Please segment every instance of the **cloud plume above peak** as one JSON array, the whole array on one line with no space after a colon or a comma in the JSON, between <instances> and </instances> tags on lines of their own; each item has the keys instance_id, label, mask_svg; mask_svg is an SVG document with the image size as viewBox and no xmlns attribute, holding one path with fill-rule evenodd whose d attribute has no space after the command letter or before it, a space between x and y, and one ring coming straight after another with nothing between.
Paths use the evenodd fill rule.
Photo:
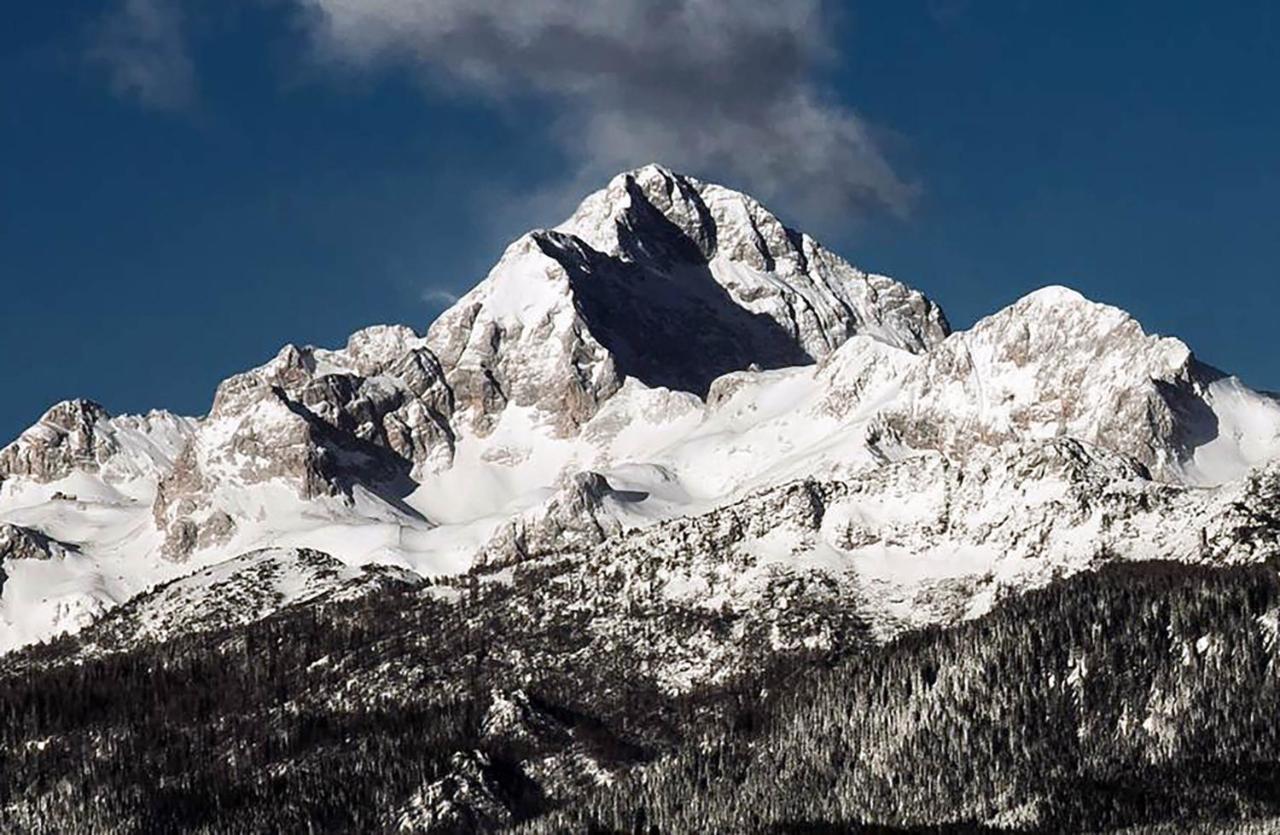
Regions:
<instances>
[{"instance_id":1,"label":"cloud plume above peak","mask_svg":"<svg viewBox=\"0 0 1280 835\"><path fill-rule=\"evenodd\" d=\"M782 203L809 217L841 218L873 210L906 215L916 190L891 167L863 118L824 90L819 73L838 53L828 36L831 26L829 0L525 0L256 0L297 11L315 56L343 72L408 70L444 92L492 101L533 98L547 107L547 123L539 126L578 167L567 186L578 191L595 187L617 171L654 161L752 191L761 198ZM112 86L152 107L181 107L195 87L182 29L182 0L118 0L117 11L103 31L95 59L110 70Z\"/></svg>"},{"instance_id":2,"label":"cloud plume above peak","mask_svg":"<svg viewBox=\"0 0 1280 835\"><path fill-rule=\"evenodd\" d=\"M825 97L814 76L835 53L826 36L829 25L822 0L621 0L609 3L560 0L298 0L306 8L312 32L323 54L360 67L412 64L437 85L462 85L479 94L496 98L533 93L556 103L555 136L569 156L581 162L580 181L596 181L616 171L655 160L696 173L727 178L765 198L782 198L811 210L841 212L883 208L900 215L907 212L915 189L898 177L873 140L866 124L850 109Z\"/></svg>"}]
</instances>

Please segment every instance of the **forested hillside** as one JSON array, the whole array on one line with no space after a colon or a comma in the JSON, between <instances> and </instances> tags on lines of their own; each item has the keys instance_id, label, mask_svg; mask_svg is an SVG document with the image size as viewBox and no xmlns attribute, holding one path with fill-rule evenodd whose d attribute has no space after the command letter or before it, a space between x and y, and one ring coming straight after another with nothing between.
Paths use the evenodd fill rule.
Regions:
<instances>
[{"instance_id":1,"label":"forested hillside","mask_svg":"<svg viewBox=\"0 0 1280 835\"><path fill-rule=\"evenodd\" d=\"M601 612L589 606L566 607L535 593L546 572L530 571L515 582L391 589L354 600L297 605L256 624L184 634L162 643L125 643L119 651L101 651L128 608L83 633L9 656L0 671L0 818L18 832L154 832L373 831L393 826L444 831L487 829L531 816L569 800L613 773L676 748L690 732L743 700L736 682L679 696L662 691L646 673L645 641L636 640L603 651L588 626ZM676 628L682 614L636 611L635 629ZM752 687L772 674L763 668L749 680ZM684 635L695 635L707 625L688 623Z\"/></svg>"},{"instance_id":2,"label":"forested hillside","mask_svg":"<svg viewBox=\"0 0 1280 835\"><path fill-rule=\"evenodd\" d=\"M0 818L15 832L482 831L523 824L532 832L607 831L707 832L834 831L864 823L904 829L933 826L1080 831L1195 819L1224 821L1280 815L1280 675L1276 664L1280 582L1272 566L1214 569L1159 563L1111 566L1009 601L978 621L911 634L877 650L849 647L839 656L789 656L730 684L675 697L639 674L645 661L620 644L614 654L587 651L585 613L518 619L515 588L394 590L348 602L301 604L263 622L77 659L77 637L10 656L0 678Z\"/></svg>"},{"instance_id":3,"label":"forested hillside","mask_svg":"<svg viewBox=\"0 0 1280 835\"><path fill-rule=\"evenodd\" d=\"M538 832L573 831L834 831L863 822L906 828L951 824L1056 831L1088 831L1155 822L1226 822L1280 813L1280 679L1277 637L1280 586L1273 568L1208 569L1156 563L1114 566L1017 598L976 622L908 635L882 650L801 679L773 705L764 729L753 736L726 729L531 827Z\"/></svg>"}]
</instances>

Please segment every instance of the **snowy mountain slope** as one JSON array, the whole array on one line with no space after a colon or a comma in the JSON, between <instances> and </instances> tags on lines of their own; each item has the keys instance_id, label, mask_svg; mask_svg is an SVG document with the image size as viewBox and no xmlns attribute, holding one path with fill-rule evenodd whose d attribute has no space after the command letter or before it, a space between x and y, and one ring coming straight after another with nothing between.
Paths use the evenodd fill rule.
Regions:
<instances>
[{"instance_id":1,"label":"snowy mountain slope","mask_svg":"<svg viewBox=\"0 0 1280 835\"><path fill-rule=\"evenodd\" d=\"M1200 367L1208 384L1204 386L1204 400L1212 415L1210 422L1214 424L1209 439L1194 448L1189 459L1180 463L1186 479L1194 483L1218 484L1238 478L1252 468L1280 457L1280 399L1274 395L1252 391L1234 376L1228 376L1204 366Z\"/></svg>"},{"instance_id":2,"label":"snowy mountain slope","mask_svg":"<svg viewBox=\"0 0 1280 835\"><path fill-rule=\"evenodd\" d=\"M446 579L423 594L433 604L452 601L454 614L494 637L483 651L508 686L527 686L547 664L573 665L647 683L672 696L711 692L783 658L836 656L924 624L951 624L986 613L1006 598L1117 562L1175 559L1207 566L1280 561L1279 479L1275 466L1223 491L1153 482L1134 461L1068 440L1056 439L988 453L961 466L934 452L880 467L862 480L795 482L766 489L710 511L628 530L557 553L534 554L464 578ZM387 693L414 693L424 673L412 651L401 661L352 678L333 707ZM448 685L455 694L467 686L461 678Z\"/></svg>"},{"instance_id":3,"label":"snowy mountain slope","mask_svg":"<svg viewBox=\"0 0 1280 835\"><path fill-rule=\"evenodd\" d=\"M97 622L84 634L84 651L92 654L99 645L117 649L143 642L164 640L176 635L241 625L270 615L287 606L321 599L342 600L396 587L407 588L420 584L422 579L414 573L384 566L351 567L322 552L305 549L262 549L219 563L160 585L135 597Z\"/></svg>"},{"instance_id":4,"label":"snowy mountain slope","mask_svg":"<svg viewBox=\"0 0 1280 835\"><path fill-rule=\"evenodd\" d=\"M938 448L961 457L976 443L997 444L1005 440L1070 436L1135 457L1164 480L1218 482L1236 478L1279 453L1280 403L1245 389L1238 381L1223 383L1224 375L1196 360L1187 346L1177 339L1148 336L1125 311L1090 301L1068 288L1048 287L1031 294L940 345L903 379L903 397L885 412L885 423L905 444L917 448Z\"/></svg>"},{"instance_id":5,"label":"snowy mountain slope","mask_svg":"<svg viewBox=\"0 0 1280 835\"><path fill-rule=\"evenodd\" d=\"M0 651L83 625L152 586L259 549L315 549L349 566L390 565L437 577L585 554L611 564L615 542L644 542L645 531L711 524L712 533L679 556L690 565L689 594L729 605L758 596L757 579L821 568L813 594L853 594L885 635L907 625L983 611L998 596L1089 565L1097 556L1265 559L1271 530L1253 498L1234 532L1214 533L1233 507L1271 477L1265 465L1280 456L1280 402L1202 364L1179 340L1147 335L1129 315L1060 287L1039 290L963 332L951 333L939 308L914 289L854 268L740 193L650 166L616 177L556 229L534 231L513 242L490 274L420 336L406 327L378 326L357 332L341 350L287 346L267 363L221 383L204 418L112 417L86 400L59 404L0 454L0 524L12 525L0 596ZM822 518L842 521L840 530L780 524L752 551L746 568L720 558L741 548L712 518L753 500L809 479L840 494Z\"/></svg>"},{"instance_id":6,"label":"snowy mountain slope","mask_svg":"<svg viewBox=\"0 0 1280 835\"><path fill-rule=\"evenodd\" d=\"M513 243L487 278L433 324L426 339L443 364L467 421L483 433L507 404L541 411L560 434L568 434L588 420L628 377L648 385L704 395L715 377L752 366L771 368L799 365L826 355L856 332L913 350L922 350L947 335L947 324L938 308L920 294L890 279L862 273L803 235L791 231L747 196L651 166L617 176L604 190L586 198L570 220L556 229L531 232Z\"/></svg>"},{"instance_id":7,"label":"snowy mountain slope","mask_svg":"<svg viewBox=\"0 0 1280 835\"><path fill-rule=\"evenodd\" d=\"M987 613L1000 599L1115 561L1172 559L1214 565L1280 561L1280 464L1270 465L1227 487L1211 489L1153 482L1139 462L1074 440L1058 438L978 451L961 463L932 452L908 457L841 480L807 480L766 488L705 513L627 529L592 544L575 531L559 553L530 554L520 568L538 577L536 594L594 611L589 629L601 641L640 645L650 672L673 692L713 685L773 653L835 649L859 639L858 622L881 641L917 626L952 623ZM550 502L544 524L555 527L559 500Z\"/></svg>"},{"instance_id":8,"label":"snowy mountain slope","mask_svg":"<svg viewBox=\"0 0 1280 835\"><path fill-rule=\"evenodd\" d=\"M287 347L273 361L220 385L210 414L161 485L154 512L173 557L229 543L240 521L216 494L273 480L287 482L301 497L350 496L358 483L410 518L415 514L400 501L417 487L404 477L425 481L444 473L482 481L496 474L513 483L486 505L467 511L472 518L497 512L522 493L543 488L559 476L614 454L599 449L614 435L609 424L635 425L638 410L649 417L690 412L697 402L653 389L652 370L664 381L699 394L720 371L737 371L755 364L790 365L824 355L857 330L918 350L946 335L945 319L923 296L890 280L860 273L803 236L787 232L775 218L745 196L650 167L618 178L581 208L562 230L532 233L513 244L488 278L436 322L424 340L406 329L374 328L357 334L341 352ZM709 334L714 344L681 348L684 357L657 357L682 334ZM585 426L631 380L630 395L608 420ZM615 240L609 251L597 251L568 229ZM694 210L704 213L699 228L682 231L673 221ZM755 242L721 251L707 242L749 237ZM688 199L677 208L665 199L670 190L682 189ZM505 418L511 443L491 438ZM593 444L557 443L589 434ZM431 512L439 499L425 494L422 504ZM471 450L483 460L466 467ZM704 191L715 209L702 205ZM626 323L611 318L625 310Z\"/></svg>"},{"instance_id":9,"label":"snowy mountain slope","mask_svg":"<svg viewBox=\"0 0 1280 835\"><path fill-rule=\"evenodd\" d=\"M47 484L77 473L94 475L111 484L151 480L167 469L193 430L194 421L156 410L145 416L112 417L98 404L85 400L72 400L55 405L17 439L0 451L0 486L16 480Z\"/></svg>"}]
</instances>

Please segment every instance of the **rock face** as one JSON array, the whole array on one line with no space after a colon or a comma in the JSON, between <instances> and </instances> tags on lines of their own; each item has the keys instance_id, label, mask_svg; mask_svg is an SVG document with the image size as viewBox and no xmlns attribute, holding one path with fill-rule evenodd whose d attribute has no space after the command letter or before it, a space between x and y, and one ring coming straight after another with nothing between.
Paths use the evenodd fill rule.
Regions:
<instances>
[{"instance_id":1,"label":"rock face","mask_svg":"<svg viewBox=\"0 0 1280 835\"><path fill-rule=\"evenodd\" d=\"M76 550L73 546L58 542L38 531L12 524L0 524L0 561L24 559L45 560L63 557Z\"/></svg>"},{"instance_id":2,"label":"rock face","mask_svg":"<svg viewBox=\"0 0 1280 835\"><path fill-rule=\"evenodd\" d=\"M332 351L288 345L269 364L231 378L218 387L208 422L240 419L264 401L281 403L302 422L315 424L316 435L329 431L387 451L417 465L448 466L454 440L448 424L453 408L451 393L445 385L439 361L408 328L373 327L352 335L345 350ZM243 453L252 458L265 458L264 451L247 442Z\"/></svg>"},{"instance_id":3,"label":"rock face","mask_svg":"<svg viewBox=\"0 0 1280 835\"><path fill-rule=\"evenodd\" d=\"M652 263L678 272L685 265L708 265L709 277L736 306L772 321L800 353L812 360L825 356L858 332L914 352L923 350L943 339L950 330L940 309L920 293L886 277L861 272L804 234L787 228L775 216L748 195L676 174L659 166L649 166L615 178L605 189L590 196L558 231L576 237L595 250L626 263ZM767 336L752 346L756 351L721 371L743 368L752 363L773 368L770 351L791 355L793 349L769 344ZM743 333L731 328L732 322L700 321L724 330L715 337L733 341L755 336L748 325ZM705 288L691 279L692 287L667 290L692 297ZM685 354L671 364L677 368L700 360ZM634 334L653 348L660 342L651 334ZM690 298L685 297L674 313L687 316ZM699 333L674 331L686 338L699 338ZM656 300L636 294L639 301L651 303ZM618 305L603 313L619 313Z\"/></svg>"},{"instance_id":4,"label":"rock face","mask_svg":"<svg viewBox=\"0 0 1280 835\"><path fill-rule=\"evenodd\" d=\"M106 409L88 400L72 400L56 404L43 415L37 424L29 429L15 442L0 452L0 471L5 477L26 476L38 481L52 481L76 469L96 470L104 460L117 450L107 437L99 437L98 427L109 419Z\"/></svg>"},{"instance_id":5,"label":"rock face","mask_svg":"<svg viewBox=\"0 0 1280 835\"><path fill-rule=\"evenodd\" d=\"M1063 288L1044 288L957 334L926 296L891 279L858 270L741 193L654 166L618 175L554 229L535 230L512 242L490 274L420 335L407 327L375 326L358 332L338 351L288 345L267 363L223 381L205 418L113 417L88 400L59 404L0 454L0 543L10 579L0 599L0 631L18 623L0 647L40 638L152 586L250 552L258 555L242 577L292 572L297 553L332 552L347 563L394 563L433 577L556 567L550 593L573 597L594 584L639 610L676 601L687 612L742 611L736 650L713 628L674 647L662 679L676 689L721 659L726 676L754 650L832 645L841 629L872 626L879 634L983 611L1001 596L1117 556L1234 562L1271 559L1275 542L1273 461L1280 458L1280 402L1200 363L1180 340L1149 335L1129 315ZM265 611L292 598L266 597Z\"/></svg>"},{"instance_id":6,"label":"rock face","mask_svg":"<svg viewBox=\"0 0 1280 835\"><path fill-rule=\"evenodd\" d=\"M286 484L303 499L331 496L349 497L356 483L398 497L410 491L409 474L417 468L430 470L449 466L455 440L448 421L453 408L451 391L445 386L438 361L407 328L373 328L354 334L343 352L287 346L266 365L228 379L218 388L211 411L160 484L154 507L155 524L165 533L164 553L174 559L227 540L237 526L233 517L213 496L220 483L244 487L276 481Z\"/></svg>"}]
</instances>

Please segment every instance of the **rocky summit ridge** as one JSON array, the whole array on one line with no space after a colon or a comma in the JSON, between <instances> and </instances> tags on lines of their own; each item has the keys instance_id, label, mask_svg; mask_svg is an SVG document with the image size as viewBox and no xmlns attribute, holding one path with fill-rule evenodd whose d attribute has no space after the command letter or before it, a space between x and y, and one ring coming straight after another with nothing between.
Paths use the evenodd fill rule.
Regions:
<instances>
[{"instance_id":1,"label":"rocky summit ridge","mask_svg":"<svg viewBox=\"0 0 1280 835\"><path fill-rule=\"evenodd\" d=\"M1109 559L1266 560L1278 553L1270 503L1280 449L1280 402L1202 363L1177 339L1148 335L1130 315L1059 286L1039 290L959 333L927 296L891 278L864 272L781 221L750 196L652 165L616 176L557 227L530 232L513 242L487 276L421 334L402 326L367 327L337 350L288 345L265 364L223 381L204 417L118 416L86 400L60 402L0 454L0 651L82 628L139 594L135 608L98 631L125 640L122 623L202 623L175 610L205 598L198 582L151 588L219 566L219 590L285 574L364 583L363 566L387 566L401 586L411 577L499 576L513 567L552 560L580 592L586 566L615 566L645 576L645 554L664 554L665 573L647 580L656 595L692 608L767 606L751 615L779 646L832 639L819 621L769 620L778 600L845 594L876 634L979 614L999 598ZM700 675L694 645L673 648L663 682L676 688ZM221 612L220 621L242 623L300 598L287 590L255 597L246 613ZM164 600L163 617L144 613Z\"/></svg>"}]
</instances>

